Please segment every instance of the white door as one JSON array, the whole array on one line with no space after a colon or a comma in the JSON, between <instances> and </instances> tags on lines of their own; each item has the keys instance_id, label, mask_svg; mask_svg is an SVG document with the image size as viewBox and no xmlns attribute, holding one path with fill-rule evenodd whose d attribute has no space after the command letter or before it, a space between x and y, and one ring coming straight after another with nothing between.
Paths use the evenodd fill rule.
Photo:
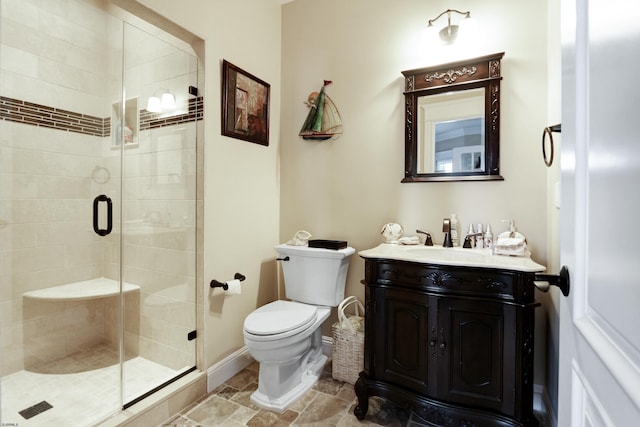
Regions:
<instances>
[{"instance_id":1,"label":"white door","mask_svg":"<svg viewBox=\"0 0 640 427\"><path fill-rule=\"evenodd\" d=\"M623 427L640 425L640 84L640 2L625 0L562 0L562 151L561 202L561 262L569 267L572 283L570 296L560 301L560 365L558 415L558 427L593 426L610 426Z\"/></svg>"}]
</instances>

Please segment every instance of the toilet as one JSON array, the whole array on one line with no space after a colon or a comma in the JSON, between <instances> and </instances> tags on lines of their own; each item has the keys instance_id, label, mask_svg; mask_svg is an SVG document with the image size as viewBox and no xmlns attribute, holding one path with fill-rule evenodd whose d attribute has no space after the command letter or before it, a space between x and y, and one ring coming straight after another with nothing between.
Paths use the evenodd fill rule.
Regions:
<instances>
[{"instance_id":1,"label":"toilet","mask_svg":"<svg viewBox=\"0 0 640 427\"><path fill-rule=\"evenodd\" d=\"M344 291L350 256L356 251L352 247L336 250L282 244L275 247L283 268L286 297L292 301L277 300L258 308L246 317L243 328L244 340L249 353L259 364L259 387L251 396L251 401L260 407L282 413L316 383L328 359L323 353L321 325L329 316L332 307L336 307L344 298Z\"/></svg>"}]
</instances>

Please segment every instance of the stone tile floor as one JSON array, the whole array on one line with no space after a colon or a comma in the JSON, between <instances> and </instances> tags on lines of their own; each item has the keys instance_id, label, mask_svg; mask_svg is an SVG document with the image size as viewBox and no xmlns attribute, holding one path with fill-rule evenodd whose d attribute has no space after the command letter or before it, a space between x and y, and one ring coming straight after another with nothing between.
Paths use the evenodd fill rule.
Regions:
<instances>
[{"instance_id":1,"label":"stone tile floor","mask_svg":"<svg viewBox=\"0 0 640 427\"><path fill-rule=\"evenodd\" d=\"M339 427L360 426L398 426L417 427L427 425L421 423L419 418L408 411L399 409L382 399L374 397L370 399L369 410L365 419L361 423L353 414L356 401L353 385L332 379L331 364L327 365L317 384L299 400L282 414L260 408L250 402L250 395L258 387L258 364L254 363L209 393L206 397L187 408L183 412L162 425L166 427L203 427L216 426L229 427L233 426L268 427L305 426Z\"/></svg>"},{"instance_id":2,"label":"stone tile floor","mask_svg":"<svg viewBox=\"0 0 640 427\"><path fill-rule=\"evenodd\" d=\"M410 411L398 408L391 403L381 398L375 397L370 398L368 413L363 421L359 421L353 414L356 402L353 385L332 379L331 364L327 365L317 384L299 400L282 414L260 408L250 402L250 395L258 387L258 364L254 363L218 387L205 397L187 408L180 414L161 425L165 427L207 427L212 426L231 427L235 426L266 427L306 426L323 427L387 426L396 427L418 427L430 425ZM546 423L541 422L540 427L545 427Z\"/></svg>"}]
</instances>

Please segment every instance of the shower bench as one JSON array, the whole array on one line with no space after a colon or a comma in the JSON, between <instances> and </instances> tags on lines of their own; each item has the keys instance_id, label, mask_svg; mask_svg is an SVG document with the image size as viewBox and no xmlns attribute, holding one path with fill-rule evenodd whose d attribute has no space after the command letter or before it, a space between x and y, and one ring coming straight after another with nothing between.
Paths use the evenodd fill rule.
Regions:
<instances>
[{"instance_id":1,"label":"shower bench","mask_svg":"<svg viewBox=\"0 0 640 427\"><path fill-rule=\"evenodd\" d=\"M31 291L24 293L24 297L41 300L56 301L73 301L94 299L115 296L120 293L120 285L117 280L105 278L97 278L88 280L57 286ZM140 287L137 285L127 283L123 283L122 290L124 294L139 291Z\"/></svg>"},{"instance_id":2,"label":"shower bench","mask_svg":"<svg viewBox=\"0 0 640 427\"><path fill-rule=\"evenodd\" d=\"M51 363L72 355L102 346L116 350L120 344L121 328L124 324L125 333L138 337L140 325L138 308L140 296L140 286L127 283L122 284L123 296L119 297L121 289L120 281L101 277L27 292L23 294L24 329L23 336L24 341L25 369L38 372L46 365L48 369L53 369ZM130 354L138 354L137 340L127 340L124 350ZM124 300L128 309L124 311L124 323L120 322L122 302ZM80 364L77 372L72 369L68 373L80 372L87 367Z\"/></svg>"}]
</instances>

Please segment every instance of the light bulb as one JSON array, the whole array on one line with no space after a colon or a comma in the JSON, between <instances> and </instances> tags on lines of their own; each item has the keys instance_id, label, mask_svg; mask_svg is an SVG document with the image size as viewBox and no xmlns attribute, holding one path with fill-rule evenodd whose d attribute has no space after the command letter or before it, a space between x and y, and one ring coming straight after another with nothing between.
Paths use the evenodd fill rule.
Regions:
<instances>
[{"instance_id":1,"label":"light bulb","mask_svg":"<svg viewBox=\"0 0 640 427\"><path fill-rule=\"evenodd\" d=\"M161 99L155 96L151 96L150 98L149 96L147 103L146 110L150 112L157 113L162 111Z\"/></svg>"},{"instance_id":2,"label":"light bulb","mask_svg":"<svg viewBox=\"0 0 640 427\"><path fill-rule=\"evenodd\" d=\"M175 98L173 94L169 92L166 92L162 94L161 103L163 109L169 109L167 110L175 109L176 107L176 102Z\"/></svg>"},{"instance_id":3,"label":"light bulb","mask_svg":"<svg viewBox=\"0 0 640 427\"><path fill-rule=\"evenodd\" d=\"M435 26L429 25L423 30L422 39L422 43L424 47L429 48L439 45L438 44L439 35L438 37L438 31Z\"/></svg>"},{"instance_id":4,"label":"light bulb","mask_svg":"<svg viewBox=\"0 0 640 427\"><path fill-rule=\"evenodd\" d=\"M465 44L473 43L478 35L477 22L473 17L469 17L464 19L459 23L458 36L458 41L461 43L467 43Z\"/></svg>"}]
</instances>

